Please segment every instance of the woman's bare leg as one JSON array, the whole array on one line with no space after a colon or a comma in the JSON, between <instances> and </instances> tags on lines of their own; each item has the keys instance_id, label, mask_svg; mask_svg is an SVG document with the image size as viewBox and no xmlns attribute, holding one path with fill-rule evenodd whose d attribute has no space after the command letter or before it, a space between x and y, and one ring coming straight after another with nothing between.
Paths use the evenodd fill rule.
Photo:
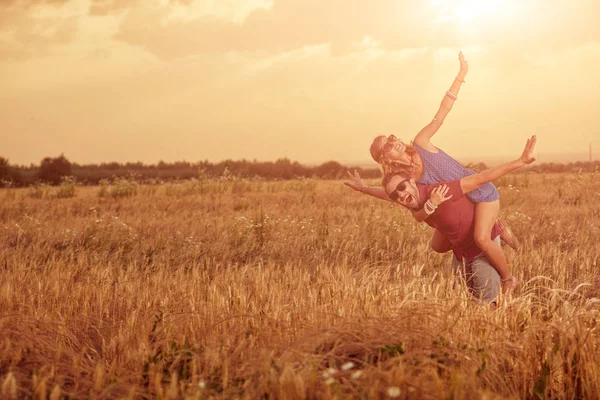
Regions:
<instances>
[{"instance_id":1,"label":"woman's bare leg","mask_svg":"<svg viewBox=\"0 0 600 400\"><path fill-rule=\"evenodd\" d=\"M507 279L510 275L510 271L505 257L501 247L494 242L491 237L491 232L498 215L500 206L499 199L492 202L483 202L475 204L474 238L478 246L487 257L491 263L495 268L502 279Z\"/></svg>"},{"instance_id":2,"label":"woman's bare leg","mask_svg":"<svg viewBox=\"0 0 600 400\"><path fill-rule=\"evenodd\" d=\"M431 246L433 250L439 253L445 253L452 250L452 246L448 239L441 233L436 229L432 235Z\"/></svg>"}]
</instances>

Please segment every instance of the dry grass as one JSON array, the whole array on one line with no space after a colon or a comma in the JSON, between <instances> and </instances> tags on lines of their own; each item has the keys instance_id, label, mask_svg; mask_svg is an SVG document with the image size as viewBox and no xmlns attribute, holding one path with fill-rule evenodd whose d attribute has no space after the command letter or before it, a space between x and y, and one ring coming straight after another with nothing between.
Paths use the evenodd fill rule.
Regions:
<instances>
[{"instance_id":1,"label":"dry grass","mask_svg":"<svg viewBox=\"0 0 600 400\"><path fill-rule=\"evenodd\" d=\"M78 188L75 198L31 198L25 190L0 190L0 398L77 398L373 398L596 398L600 392L599 278L600 256L600 175L532 175L509 177L500 182L504 216L524 245L520 251L505 250L522 283L515 296L494 313L472 302L463 287L449 276L449 258L428 250L430 228L415 223L403 209L352 192L340 182L197 181L157 186L87 188Z\"/></svg>"}]
</instances>

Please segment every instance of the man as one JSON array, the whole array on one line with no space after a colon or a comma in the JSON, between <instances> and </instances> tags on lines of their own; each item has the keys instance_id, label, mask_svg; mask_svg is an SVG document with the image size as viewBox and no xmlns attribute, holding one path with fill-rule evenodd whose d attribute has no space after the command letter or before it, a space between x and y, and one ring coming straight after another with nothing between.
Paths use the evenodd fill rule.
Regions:
<instances>
[{"instance_id":1,"label":"man","mask_svg":"<svg viewBox=\"0 0 600 400\"><path fill-rule=\"evenodd\" d=\"M536 142L536 135L529 138L522 154L518 159L448 183L441 183L428 185L418 184L411 178L402 173L394 173L388 174L384 177L383 186L391 201L404 206L412 210L424 209L428 215L425 222L447 237L458 260L463 260L465 264L467 282L474 295L487 303L495 302L501 285L504 293L516 285L516 278L511 274L505 279L501 279L498 273L476 245L473 235L474 205L465 194L501 177L534 161L533 153ZM500 229L496 224L492 231L492 237L499 246L499 236Z\"/></svg>"}]
</instances>

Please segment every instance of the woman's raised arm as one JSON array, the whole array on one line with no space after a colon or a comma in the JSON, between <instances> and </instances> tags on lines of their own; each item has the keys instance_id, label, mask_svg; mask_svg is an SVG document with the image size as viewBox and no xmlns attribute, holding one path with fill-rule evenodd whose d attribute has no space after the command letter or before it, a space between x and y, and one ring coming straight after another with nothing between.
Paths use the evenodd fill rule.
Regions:
<instances>
[{"instance_id":1,"label":"woman's raised arm","mask_svg":"<svg viewBox=\"0 0 600 400\"><path fill-rule=\"evenodd\" d=\"M421 130L415 137L414 142L423 148L429 151L435 151L435 147L431 143L431 139L438 130L444 121L446 117L452 108L462 85L465 81L464 79L468 71L468 64L465 60L462 52L459 52L460 69L458 74L450 88L445 94L442 100L439 108L432 121Z\"/></svg>"}]
</instances>

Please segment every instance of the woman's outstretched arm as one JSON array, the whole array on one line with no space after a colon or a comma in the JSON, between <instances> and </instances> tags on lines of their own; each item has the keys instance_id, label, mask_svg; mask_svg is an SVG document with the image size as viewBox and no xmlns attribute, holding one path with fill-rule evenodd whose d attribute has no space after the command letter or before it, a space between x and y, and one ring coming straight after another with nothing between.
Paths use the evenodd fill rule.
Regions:
<instances>
[{"instance_id":1,"label":"woman's outstretched arm","mask_svg":"<svg viewBox=\"0 0 600 400\"><path fill-rule=\"evenodd\" d=\"M498 166L489 168L479 173L461 178L460 183L463 193L467 193L474 190L487 183L495 180L515 170L532 163L535 159L533 154L537 140L536 135L534 135L527 140L525 148L521 156L515 160Z\"/></svg>"},{"instance_id":2,"label":"woman's outstretched arm","mask_svg":"<svg viewBox=\"0 0 600 400\"><path fill-rule=\"evenodd\" d=\"M415 138L414 142L425 149L431 151L435 151L435 147L432 145L430 140L440 127L453 106L457 96L464 81L465 77L468 72L468 64L465 60L462 52L459 52L460 69L458 74L447 93L444 95L439 108L432 121L419 132Z\"/></svg>"}]
</instances>

